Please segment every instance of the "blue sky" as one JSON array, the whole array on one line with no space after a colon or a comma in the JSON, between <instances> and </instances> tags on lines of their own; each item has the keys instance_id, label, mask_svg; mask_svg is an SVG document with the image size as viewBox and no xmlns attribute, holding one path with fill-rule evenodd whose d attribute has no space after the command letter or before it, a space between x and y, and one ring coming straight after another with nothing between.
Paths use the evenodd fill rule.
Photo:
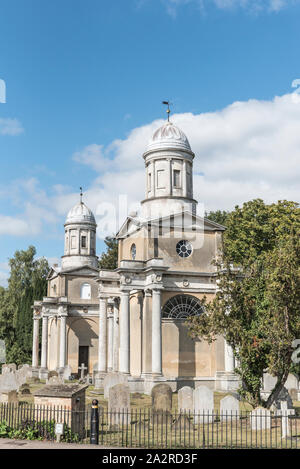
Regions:
<instances>
[{"instance_id":1,"label":"blue sky","mask_svg":"<svg viewBox=\"0 0 300 469\"><path fill-rule=\"evenodd\" d=\"M101 216L111 201L117 202L119 194L128 195L129 204L143 199L143 164L141 155L149 137L165 116L161 101L169 98L173 103L174 120L186 133L197 156L195 164L195 195L203 202L206 209L232 209L234 205L258 196L270 202L283 198L298 200L300 103L292 82L300 77L299 47L300 39L299 25L300 3L296 0L55 0L2 0L0 16L0 78L6 83L6 103L0 103L0 156L1 160L0 215L0 284L5 284L8 273L7 260L18 249L26 249L30 243L36 246L38 255L48 257L51 261L63 254L63 223L67 212L78 199L79 186L83 186L87 203L95 211L99 227L98 254L103 248L102 236L114 228L114 222L108 221L108 231L104 230Z\"/></svg>"}]
</instances>

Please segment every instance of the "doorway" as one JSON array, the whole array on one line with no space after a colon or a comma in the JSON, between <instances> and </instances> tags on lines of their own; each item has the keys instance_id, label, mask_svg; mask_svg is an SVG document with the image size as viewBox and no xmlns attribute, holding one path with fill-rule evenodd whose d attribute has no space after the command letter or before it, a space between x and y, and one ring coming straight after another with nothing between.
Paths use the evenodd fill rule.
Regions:
<instances>
[{"instance_id":1,"label":"doorway","mask_svg":"<svg viewBox=\"0 0 300 469\"><path fill-rule=\"evenodd\" d=\"M89 360L89 347L87 346L79 346L78 365L79 368L83 363L85 368L86 366L86 368L84 371L84 375L88 374ZM79 370L79 374L80 376L80 372Z\"/></svg>"}]
</instances>

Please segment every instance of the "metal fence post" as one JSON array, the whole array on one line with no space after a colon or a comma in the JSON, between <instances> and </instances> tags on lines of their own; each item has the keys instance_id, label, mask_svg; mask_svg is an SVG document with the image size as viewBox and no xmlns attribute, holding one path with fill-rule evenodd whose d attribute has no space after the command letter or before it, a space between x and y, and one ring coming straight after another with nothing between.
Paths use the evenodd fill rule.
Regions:
<instances>
[{"instance_id":1,"label":"metal fence post","mask_svg":"<svg viewBox=\"0 0 300 469\"><path fill-rule=\"evenodd\" d=\"M94 444L98 445L99 443L99 421L98 404L98 400L94 399L92 402L91 416L90 435L90 444Z\"/></svg>"}]
</instances>

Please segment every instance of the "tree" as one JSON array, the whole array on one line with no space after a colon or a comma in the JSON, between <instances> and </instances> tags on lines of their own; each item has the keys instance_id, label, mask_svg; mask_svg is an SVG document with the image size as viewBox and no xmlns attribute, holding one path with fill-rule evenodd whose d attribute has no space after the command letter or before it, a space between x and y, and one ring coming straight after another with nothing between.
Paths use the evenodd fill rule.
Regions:
<instances>
[{"instance_id":1,"label":"tree","mask_svg":"<svg viewBox=\"0 0 300 469\"><path fill-rule=\"evenodd\" d=\"M46 258L35 259L36 250L32 245L26 250L16 251L14 257L9 260L10 270L10 276L8 282L8 288L0 291L0 338L5 340L7 353L7 361L13 361L18 364L27 362L31 359L32 345L32 320L33 312L32 307L34 300L40 300L47 294L47 275L49 271L49 266Z\"/></svg>"},{"instance_id":2,"label":"tree","mask_svg":"<svg viewBox=\"0 0 300 469\"><path fill-rule=\"evenodd\" d=\"M210 220L222 225L226 226L227 218L230 212L218 210L216 211L205 212L205 217L209 219Z\"/></svg>"},{"instance_id":3,"label":"tree","mask_svg":"<svg viewBox=\"0 0 300 469\"><path fill-rule=\"evenodd\" d=\"M118 240L112 237L106 237L104 241L107 247L106 252L102 254L99 260L99 268L102 269L108 269L113 270L117 268L118 262Z\"/></svg>"},{"instance_id":4,"label":"tree","mask_svg":"<svg viewBox=\"0 0 300 469\"><path fill-rule=\"evenodd\" d=\"M299 236L300 232L300 211L297 203L280 200L277 204L266 205L259 198L244 204L242 208L237 207L228 216L221 262L217 265L218 269L218 291L212 302L203 301L206 312L199 317L191 319L189 325L190 332L193 337L199 336L211 342L219 335L224 336L239 363L235 371L240 375L242 382L241 394L254 406L260 405L269 408L280 392L293 365L291 358L293 351L292 342L300 337L300 268L299 264L300 254ZM263 375L267 371L278 379L268 399L264 400L260 395Z\"/></svg>"}]
</instances>

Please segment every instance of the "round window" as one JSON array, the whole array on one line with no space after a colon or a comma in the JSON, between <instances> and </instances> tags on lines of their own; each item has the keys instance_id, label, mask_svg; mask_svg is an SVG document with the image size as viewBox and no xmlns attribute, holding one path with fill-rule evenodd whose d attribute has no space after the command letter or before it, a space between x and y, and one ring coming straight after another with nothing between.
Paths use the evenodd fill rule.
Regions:
<instances>
[{"instance_id":1,"label":"round window","mask_svg":"<svg viewBox=\"0 0 300 469\"><path fill-rule=\"evenodd\" d=\"M132 244L131 249L131 256L132 260L135 260L136 256L136 245L134 244Z\"/></svg>"},{"instance_id":2,"label":"round window","mask_svg":"<svg viewBox=\"0 0 300 469\"><path fill-rule=\"evenodd\" d=\"M192 253L192 247L191 243L185 240L182 240L178 242L176 246L176 251L179 256L184 258L189 257Z\"/></svg>"}]
</instances>

